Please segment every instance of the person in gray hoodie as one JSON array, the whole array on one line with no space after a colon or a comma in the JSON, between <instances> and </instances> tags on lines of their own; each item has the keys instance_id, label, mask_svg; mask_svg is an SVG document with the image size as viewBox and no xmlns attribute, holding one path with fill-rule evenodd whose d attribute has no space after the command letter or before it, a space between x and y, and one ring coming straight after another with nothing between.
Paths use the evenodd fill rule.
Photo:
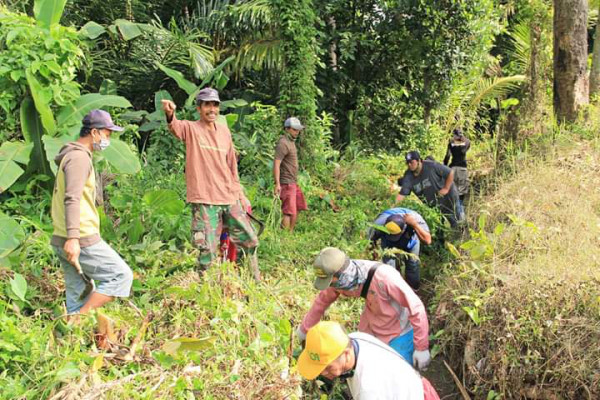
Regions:
<instances>
[{"instance_id":1,"label":"person in gray hoodie","mask_svg":"<svg viewBox=\"0 0 600 400\"><path fill-rule=\"evenodd\" d=\"M60 261L64 273L67 310L68 314L83 313L102 306L117 297L128 297L130 293L133 277L130 267L100 236L99 214L95 204L96 192L95 172L92 160L92 152L105 150L110 144L110 136L113 131L123 131L121 127L115 125L109 113L102 110L92 110L83 118L80 136L77 141L69 143L62 147L55 160L58 166L52 200L53 234L51 244ZM90 292L91 278L96 284Z\"/></svg>"}]
</instances>

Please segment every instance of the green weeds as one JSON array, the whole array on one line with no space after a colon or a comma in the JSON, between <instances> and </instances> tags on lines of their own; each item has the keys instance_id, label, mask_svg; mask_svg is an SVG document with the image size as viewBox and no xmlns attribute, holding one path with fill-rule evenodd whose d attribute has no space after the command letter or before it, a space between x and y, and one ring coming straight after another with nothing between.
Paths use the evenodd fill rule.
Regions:
<instances>
[{"instance_id":1,"label":"green weeds","mask_svg":"<svg viewBox=\"0 0 600 400\"><path fill-rule=\"evenodd\" d=\"M312 398L318 394L302 393L301 379L294 372L293 352L298 345L292 335L317 292L312 288L312 261L320 249L326 246L338 246L355 258L368 257L366 231L378 213L394 203L385 171L402 163L389 157L384 159L359 158L330 166L331 180L318 180L307 174L302 175L301 184L307 196L310 210L301 214L294 233L280 230L280 203L271 195L271 181L249 181L245 190L253 205L255 215L267 223L259 249L259 262L265 281L256 285L244 263L216 265L201 277L195 270L197 252L189 243L190 220L189 207L181 205L184 191L183 175L152 163L136 176L106 175L102 219L102 234L127 261L134 271L133 295L129 300L110 303L103 312L114 321L116 341L106 348L96 330L96 317L84 318L80 326L68 326L62 318L64 296L61 270L48 245L51 227L47 212L49 193L43 192L42 203L35 203L36 196L22 197L21 212L12 214L26 233L24 240L8 261L15 273L6 268L0 270L0 336L1 398L108 398L160 398L189 399L259 398L263 399ZM327 317L344 323L351 330L356 328L363 303L350 299L340 300L328 310ZM410 200L408 206L423 214L433 231L440 229L439 213ZM16 199L11 197L1 208L13 212L19 208Z\"/></svg>"}]
</instances>

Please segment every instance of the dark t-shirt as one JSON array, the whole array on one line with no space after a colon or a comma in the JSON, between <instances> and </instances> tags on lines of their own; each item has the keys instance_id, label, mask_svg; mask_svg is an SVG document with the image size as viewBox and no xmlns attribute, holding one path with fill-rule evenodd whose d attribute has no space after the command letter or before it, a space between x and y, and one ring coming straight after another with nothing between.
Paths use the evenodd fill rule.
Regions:
<instances>
[{"instance_id":1,"label":"dark t-shirt","mask_svg":"<svg viewBox=\"0 0 600 400\"><path fill-rule=\"evenodd\" d=\"M281 160L280 173L280 184L287 184L296 183L297 179L298 165L297 149L296 148L295 141L291 140L287 135L280 136L280 138L276 146L275 153L275 160Z\"/></svg>"},{"instance_id":2,"label":"dark t-shirt","mask_svg":"<svg viewBox=\"0 0 600 400\"><path fill-rule=\"evenodd\" d=\"M470 147L470 140L465 138L465 142L459 142L452 140L449 141L446 155L444 159L444 165L448 165L449 160L450 162L450 167L467 167L466 154Z\"/></svg>"},{"instance_id":3,"label":"dark t-shirt","mask_svg":"<svg viewBox=\"0 0 600 400\"><path fill-rule=\"evenodd\" d=\"M458 193L454 183L451 184L450 191L443 197L438 194L439 190L444 186L447 178L451 171L451 169L437 162L425 160L422 163L422 171L417 177L408 169L398 183L401 187L400 194L406 196L413 192L422 200L431 206L438 205L444 214L455 213L455 205L458 200Z\"/></svg>"}]
</instances>

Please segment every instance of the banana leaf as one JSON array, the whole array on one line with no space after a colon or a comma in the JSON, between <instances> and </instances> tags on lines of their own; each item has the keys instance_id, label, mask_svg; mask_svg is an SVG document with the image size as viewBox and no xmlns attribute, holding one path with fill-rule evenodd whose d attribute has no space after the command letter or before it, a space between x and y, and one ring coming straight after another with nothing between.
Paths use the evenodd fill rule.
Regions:
<instances>
[{"instance_id":1,"label":"banana leaf","mask_svg":"<svg viewBox=\"0 0 600 400\"><path fill-rule=\"evenodd\" d=\"M23 135L25 138L27 143L31 143L33 147L29 164L30 170L36 171L48 176L51 176L51 170L47 161L43 144L42 139L44 133L40 118L32 99L28 97L26 97L21 104L20 113L21 126Z\"/></svg>"},{"instance_id":2,"label":"banana leaf","mask_svg":"<svg viewBox=\"0 0 600 400\"><path fill-rule=\"evenodd\" d=\"M54 116L50 107L50 101L52 98L52 94L50 88L43 88L39 82L31 72L27 69L26 73L26 77L35 106L41 118L42 125L48 134L54 136L56 133L56 124L54 120Z\"/></svg>"},{"instance_id":3,"label":"banana leaf","mask_svg":"<svg viewBox=\"0 0 600 400\"><path fill-rule=\"evenodd\" d=\"M54 159L59 152L63 145L71 141L72 141L72 137L68 135L63 135L54 137L46 135L45 134L42 138L46 155L46 158L53 173L55 176L57 171L58 167L54 161Z\"/></svg>"},{"instance_id":4,"label":"banana leaf","mask_svg":"<svg viewBox=\"0 0 600 400\"><path fill-rule=\"evenodd\" d=\"M24 170L18 164L26 165L29 161L31 150L34 144L30 144L21 142L4 142L0 148L0 193L2 193L6 190L23 174Z\"/></svg>"},{"instance_id":5,"label":"banana leaf","mask_svg":"<svg viewBox=\"0 0 600 400\"><path fill-rule=\"evenodd\" d=\"M92 110L104 107L113 107L128 108L132 106L130 102L122 96L110 95L105 95L98 93L82 95L77 101L62 108L59 112L57 118L58 124L62 126L80 122L87 113Z\"/></svg>"},{"instance_id":6,"label":"banana leaf","mask_svg":"<svg viewBox=\"0 0 600 400\"><path fill-rule=\"evenodd\" d=\"M0 212L0 258L5 257L18 247L25 236L25 233L23 229L16 220L5 214Z\"/></svg>"},{"instance_id":7,"label":"banana leaf","mask_svg":"<svg viewBox=\"0 0 600 400\"><path fill-rule=\"evenodd\" d=\"M97 38L106 32L106 29L101 25L93 21L89 21L79 29L79 35L92 40Z\"/></svg>"},{"instance_id":8,"label":"banana leaf","mask_svg":"<svg viewBox=\"0 0 600 400\"><path fill-rule=\"evenodd\" d=\"M138 156L132 151L128 144L116 138L110 138L111 145L101 153L104 157L118 172L126 174L133 174L139 172L141 168Z\"/></svg>"},{"instance_id":9,"label":"banana leaf","mask_svg":"<svg viewBox=\"0 0 600 400\"><path fill-rule=\"evenodd\" d=\"M142 31L138 25L139 24L126 20L122 19L118 19L114 21L114 23L118 29L122 36L124 40L129 41L141 35L142 35Z\"/></svg>"},{"instance_id":10,"label":"banana leaf","mask_svg":"<svg viewBox=\"0 0 600 400\"><path fill-rule=\"evenodd\" d=\"M156 61L156 66L163 71L167 75L171 78L175 80L179 87L183 90L189 95L193 94L197 90L197 86L193 83L185 78L182 73L176 70L167 67L157 62Z\"/></svg>"},{"instance_id":11,"label":"banana leaf","mask_svg":"<svg viewBox=\"0 0 600 400\"><path fill-rule=\"evenodd\" d=\"M49 28L54 25L59 23L60 19L61 19L66 2L66 0L36 0L34 4L34 15L39 24L44 27Z\"/></svg>"}]
</instances>

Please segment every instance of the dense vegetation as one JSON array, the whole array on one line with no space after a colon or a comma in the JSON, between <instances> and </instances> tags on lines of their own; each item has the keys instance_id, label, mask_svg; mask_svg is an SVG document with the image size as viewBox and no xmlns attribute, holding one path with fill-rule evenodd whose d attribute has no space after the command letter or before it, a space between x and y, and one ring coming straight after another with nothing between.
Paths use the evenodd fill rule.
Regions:
<instances>
[{"instance_id":1,"label":"dense vegetation","mask_svg":"<svg viewBox=\"0 0 600 400\"><path fill-rule=\"evenodd\" d=\"M392 1L228 0L191 1L6 0L0 3L0 399L195 398L320 398L320 388L302 383L294 370L294 329L313 298L311 259L323 246L338 246L354 257L370 257L365 231L378 212L394 204L393 184L406 168L401 152L414 148L441 161L451 129L461 127L474 144L468 158L474 186L468 203L469 229L464 234L450 233L439 212L410 197L404 204L424 214L437 240L424 251L425 297L432 325L432 353L439 363L444 358L474 398L597 398L599 386L600 294L597 255L599 230L597 106L582 106L569 123L553 112L553 4L543 0ZM133 296L86 317L79 327L65 324L63 273L49 245L52 228L49 212L56 166L52 160L62 145L77 136L82 117L93 108L107 109L126 129L96 161L100 179L102 236L124 257L134 271ZM185 203L185 149L166 129L159 101L172 98L178 105L178 118L196 119L193 97L205 85L220 89L222 122L229 125L238 152L240 175L255 215L266 223L258 254L265 281L255 285L244 265L219 264L202 277L195 270L196 251L190 243L190 209ZM300 138L301 166L300 183L307 196L310 210L302 215L295 233L280 231L280 203L273 195L272 157L284 118L296 114L308 127ZM357 325L360 302L340 300L327 315L352 329ZM590 43L598 20L597 10L586 11ZM106 330L106 317L115 321L115 330ZM328 398L339 398L335 388ZM458 389L445 393L457 397Z\"/></svg>"}]
</instances>

